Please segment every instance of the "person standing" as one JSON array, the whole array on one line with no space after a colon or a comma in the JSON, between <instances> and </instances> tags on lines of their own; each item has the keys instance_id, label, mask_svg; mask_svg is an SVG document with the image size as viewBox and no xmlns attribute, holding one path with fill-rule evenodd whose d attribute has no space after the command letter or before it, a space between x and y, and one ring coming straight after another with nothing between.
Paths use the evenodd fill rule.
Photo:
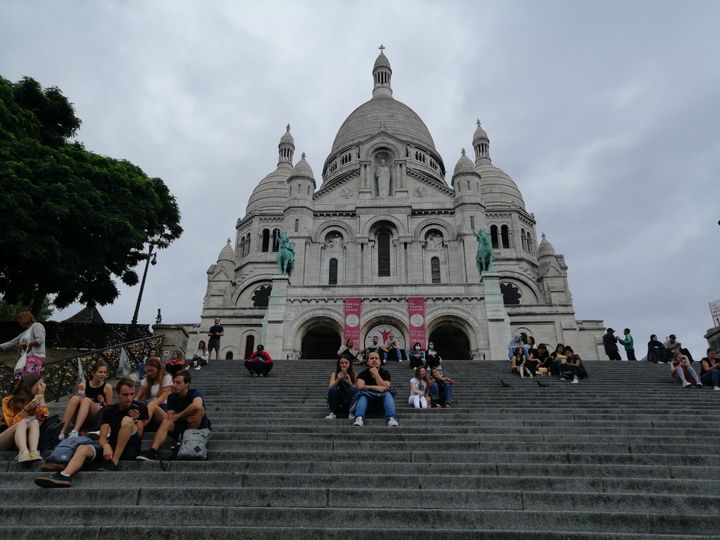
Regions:
<instances>
[{"instance_id":1,"label":"person standing","mask_svg":"<svg viewBox=\"0 0 720 540\"><path fill-rule=\"evenodd\" d=\"M16 378L19 379L28 374L38 374L42 372L46 354L45 343L46 332L44 327L41 323L37 322L30 311L25 311L17 313L17 319L20 325L24 330L16 337L4 343L0 344L0 349L9 349L14 347L20 351L26 350L27 354L26 364L19 373L14 374Z\"/></svg>"},{"instance_id":2,"label":"person standing","mask_svg":"<svg viewBox=\"0 0 720 540\"><path fill-rule=\"evenodd\" d=\"M222 325L220 325L220 318L214 318L214 325L210 329L208 335L209 335L208 346L208 359L209 359L214 348L216 354L216 359L219 359L220 338L224 335L224 329Z\"/></svg>"},{"instance_id":3,"label":"person standing","mask_svg":"<svg viewBox=\"0 0 720 540\"><path fill-rule=\"evenodd\" d=\"M624 337L620 338L620 342L624 347L627 357L628 361L636 361L634 350L634 341L629 328L624 328Z\"/></svg>"},{"instance_id":4,"label":"person standing","mask_svg":"<svg viewBox=\"0 0 720 540\"><path fill-rule=\"evenodd\" d=\"M614 329L608 328L606 332L603 336L603 343L605 352L608 357L610 361L621 361L621 358L617 344L619 338L614 335Z\"/></svg>"}]
</instances>

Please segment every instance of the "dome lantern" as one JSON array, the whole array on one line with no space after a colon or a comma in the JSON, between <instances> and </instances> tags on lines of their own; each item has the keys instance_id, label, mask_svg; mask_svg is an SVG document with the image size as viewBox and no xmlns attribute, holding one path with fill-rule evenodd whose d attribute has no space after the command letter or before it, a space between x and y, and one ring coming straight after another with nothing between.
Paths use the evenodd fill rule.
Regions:
<instances>
[{"instance_id":1,"label":"dome lantern","mask_svg":"<svg viewBox=\"0 0 720 540\"><path fill-rule=\"evenodd\" d=\"M473 145L475 152L475 156L476 164L485 159L490 161L489 146L489 139L487 133L481 126L479 118L477 121L477 128L473 137Z\"/></svg>"},{"instance_id":2,"label":"dome lantern","mask_svg":"<svg viewBox=\"0 0 720 540\"><path fill-rule=\"evenodd\" d=\"M383 50L386 48L381 44L379 48L380 49L380 53L375 62L372 73L374 82L373 94L373 98L385 98L392 97L391 79L392 71L388 58L385 56Z\"/></svg>"},{"instance_id":3,"label":"dome lantern","mask_svg":"<svg viewBox=\"0 0 720 540\"><path fill-rule=\"evenodd\" d=\"M291 127L288 123L286 127L286 133L281 138L278 147L279 152L278 163L278 167L282 164L288 164L292 166L293 155L295 150L294 139L290 132Z\"/></svg>"}]
</instances>

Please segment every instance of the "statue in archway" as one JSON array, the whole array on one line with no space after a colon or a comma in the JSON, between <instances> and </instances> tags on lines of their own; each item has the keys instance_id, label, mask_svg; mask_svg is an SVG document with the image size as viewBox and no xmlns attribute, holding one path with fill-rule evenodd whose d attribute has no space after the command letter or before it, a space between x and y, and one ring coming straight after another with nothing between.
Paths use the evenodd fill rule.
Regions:
<instances>
[{"instance_id":1,"label":"statue in archway","mask_svg":"<svg viewBox=\"0 0 720 540\"><path fill-rule=\"evenodd\" d=\"M482 229L474 233L478 241L478 246L476 256L476 264L480 274L493 271L493 252L490 237L486 231Z\"/></svg>"},{"instance_id":2,"label":"statue in archway","mask_svg":"<svg viewBox=\"0 0 720 540\"><path fill-rule=\"evenodd\" d=\"M389 197L390 193L390 181L391 175L389 167L387 167L385 159L381 159L380 164L377 168L375 177L376 175L378 190L378 197Z\"/></svg>"},{"instance_id":3,"label":"statue in archway","mask_svg":"<svg viewBox=\"0 0 720 540\"><path fill-rule=\"evenodd\" d=\"M286 232L280 232L278 236L278 252L276 256L276 263L281 274L291 276L293 270L295 257L294 251L295 243L290 241Z\"/></svg>"}]
</instances>

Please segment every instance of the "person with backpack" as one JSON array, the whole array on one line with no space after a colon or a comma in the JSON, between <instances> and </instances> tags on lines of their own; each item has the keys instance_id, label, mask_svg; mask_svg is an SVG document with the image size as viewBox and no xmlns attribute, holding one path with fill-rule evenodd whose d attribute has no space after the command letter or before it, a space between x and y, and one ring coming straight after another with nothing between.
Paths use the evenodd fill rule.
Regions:
<instances>
[{"instance_id":1,"label":"person with backpack","mask_svg":"<svg viewBox=\"0 0 720 540\"><path fill-rule=\"evenodd\" d=\"M136 459L144 461L153 461L158 460L158 450L165 441L169 435L177 441L181 441L183 433L188 429L211 429L210 421L206 414L206 408L203 394L198 390L190 388L191 379L190 372L186 370L182 370L173 376L173 391L168 398L166 418L162 422L158 429L149 449L139 454Z\"/></svg>"}]
</instances>

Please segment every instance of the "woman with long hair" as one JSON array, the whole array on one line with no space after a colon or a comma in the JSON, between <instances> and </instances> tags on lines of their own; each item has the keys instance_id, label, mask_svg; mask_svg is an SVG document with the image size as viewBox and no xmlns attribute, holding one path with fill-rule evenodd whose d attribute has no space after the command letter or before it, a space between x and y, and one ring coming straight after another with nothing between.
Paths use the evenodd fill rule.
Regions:
<instances>
[{"instance_id":1,"label":"woman with long hair","mask_svg":"<svg viewBox=\"0 0 720 540\"><path fill-rule=\"evenodd\" d=\"M414 406L417 409L423 409L428 408L427 393L428 395L429 387L427 376L427 369L422 365L415 368L414 376L410 381L410 395L408 401L409 404Z\"/></svg>"},{"instance_id":2,"label":"woman with long hair","mask_svg":"<svg viewBox=\"0 0 720 540\"><path fill-rule=\"evenodd\" d=\"M170 358L165 362L165 370L173 376L181 370L185 369L186 363L182 351L176 349L172 354Z\"/></svg>"},{"instance_id":3,"label":"woman with long hair","mask_svg":"<svg viewBox=\"0 0 720 540\"><path fill-rule=\"evenodd\" d=\"M324 418L329 419L334 419L339 416L343 416L347 417L354 397L356 392L356 376L352 369L352 362L346 357L342 357L337 360L335 371L330 374L327 398L328 405L331 412Z\"/></svg>"},{"instance_id":4,"label":"woman with long hair","mask_svg":"<svg viewBox=\"0 0 720 540\"><path fill-rule=\"evenodd\" d=\"M172 376L165 371L164 367L159 358L155 357L151 357L146 363L146 374L141 382L141 386L135 398L136 400L146 403L148 410L149 421L152 420L159 424L164 420L166 415L163 407L166 403L168 397L172 389Z\"/></svg>"},{"instance_id":5,"label":"woman with long hair","mask_svg":"<svg viewBox=\"0 0 720 540\"><path fill-rule=\"evenodd\" d=\"M2 419L0 423L0 450L6 450L12 448L13 444L18 449L17 462L37 461L42 459L38 450L38 446L40 434L40 424L48 415L48 410L44 397L45 385L42 374L28 374L18 381L13 392L2 400Z\"/></svg>"},{"instance_id":6,"label":"woman with long hair","mask_svg":"<svg viewBox=\"0 0 720 540\"><path fill-rule=\"evenodd\" d=\"M452 400L452 389L454 381L447 377L437 368L433 368L431 372L431 391L433 407L443 407L450 408Z\"/></svg>"},{"instance_id":7,"label":"woman with long hair","mask_svg":"<svg viewBox=\"0 0 720 540\"><path fill-rule=\"evenodd\" d=\"M209 359L209 352L206 344L204 340L199 340L198 347L191 361L191 367L196 370L200 370L202 366L207 366Z\"/></svg>"},{"instance_id":8,"label":"woman with long hair","mask_svg":"<svg viewBox=\"0 0 720 540\"><path fill-rule=\"evenodd\" d=\"M17 321L24 330L17 336L11 340L4 343L0 344L0 349L8 349L14 347L20 351L25 351L27 355L26 363L22 370L15 375L18 379L30 373L34 373L38 374L42 372L46 354L45 343L45 338L46 334L44 326L36 320L30 311L23 311L17 314Z\"/></svg>"},{"instance_id":9,"label":"woman with long hair","mask_svg":"<svg viewBox=\"0 0 720 540\"><path fill-rule=\"evenodd\" d=\"M112 386L106 382L108 374L108 365L104 362L97 362L90 371L90 378L86 378L84 383L77 384L77 393L68 402L63 417L63 423L59 437L61 441L67 436L71 438L78 436L87 420L93 420L103 407L112 403L113 393ZM67 435L67 428L74 418L73 430Z\"/></svg>"}]
</instances>

